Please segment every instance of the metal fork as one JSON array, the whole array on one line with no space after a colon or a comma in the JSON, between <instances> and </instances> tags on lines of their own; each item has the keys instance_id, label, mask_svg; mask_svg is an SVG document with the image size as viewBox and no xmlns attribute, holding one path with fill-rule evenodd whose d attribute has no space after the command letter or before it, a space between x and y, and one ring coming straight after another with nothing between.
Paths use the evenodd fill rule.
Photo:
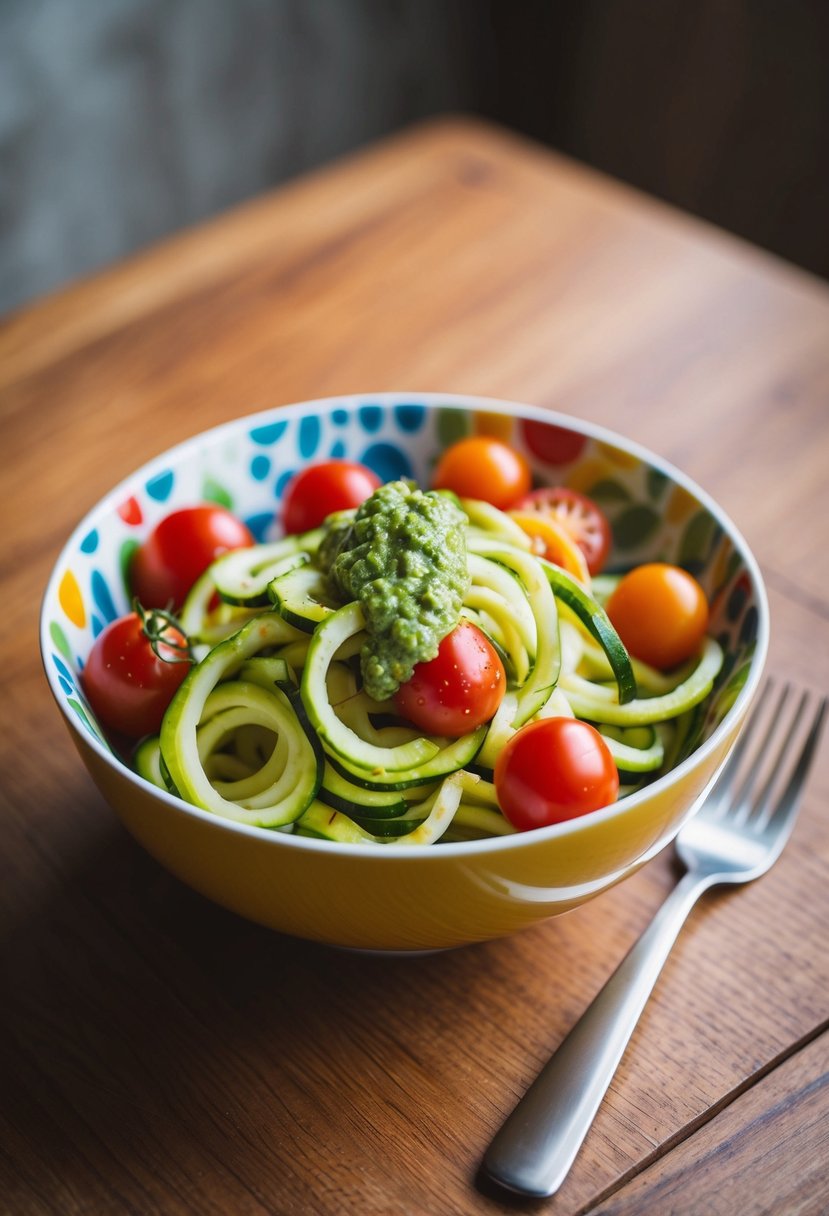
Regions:
<instances>
[{"instance_id":1,"label":"metal fork","mask_svg":"<svg viewBox=\"0 0 829 1216\"><path fill-rule=\"evenodd\" d=\"M686 872L645 931L559 1047L494 1138L484 1157L483 1170L491 1179L514 1193L540 1198L554 1194L563 1182L589 1129L677 935L699 897L713 885L746 883L764 874L778 858L790 835L826 712L826 697L815 706L813 696L803 691L792 710L793 690L789 684L776 691L770 682L764 686L751 717L723 769L694 816L680 829L675 848Z\"/></svg>"}]
</instances>

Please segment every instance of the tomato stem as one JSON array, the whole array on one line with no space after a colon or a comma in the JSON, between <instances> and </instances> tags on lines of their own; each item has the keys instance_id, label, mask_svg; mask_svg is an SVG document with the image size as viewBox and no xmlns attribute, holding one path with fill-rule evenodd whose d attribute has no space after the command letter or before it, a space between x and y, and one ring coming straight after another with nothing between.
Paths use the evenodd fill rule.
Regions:
<instances>
[{"instance_id":1,"label":"tomato stem","mask_svg":"<svg viewBox=\"0 0 829 1216\"><path fill-rule=\"evenodd\" d=\"M157 608L147 609L135 597L132 606L141 623L142 630L149 642L153 653L162 661L168 663L185 663L192 664L194 660L190 642L184 633L178 621L169 609L161 609ZM180 641L168 634L172 629L184 640ZM161 644L166 648L167 653L162 653L160 649Z\"/></svg>"}]
</instances>

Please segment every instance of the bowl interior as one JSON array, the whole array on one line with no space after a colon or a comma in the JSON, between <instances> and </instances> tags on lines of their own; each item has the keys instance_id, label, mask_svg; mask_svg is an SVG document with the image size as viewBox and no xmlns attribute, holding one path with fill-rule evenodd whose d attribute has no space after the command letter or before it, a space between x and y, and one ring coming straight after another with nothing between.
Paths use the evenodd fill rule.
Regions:
<instances>
[{"instance_id":1,"label":"bowl interior","mask_svg":"<svg viewBox=\"0 0 829 1216\"><path fill-rule=\"evenodd\" d=\"M711 603L711 631L724 648L725 661L713 695L703 704L685 745L685 756L711 736L749 681L758 679L766 644L767 616L764 591L755 561L731 523L705 494L669 465L615 436L551 412L480 399L386 394L307 403L241 418L185 442L139 470L103 499L76 528L61 554L44 597L41 626L44 663L53 692L71 723L119 763L84 698L79 677L93 641L107 624L130 608L126 574L132 553L154 524L173 509L203 501L219 502L241 516L260 541L279 535L279 502L290 476L306 462L343 457L364 462L384 480L410 476L426 486L437 457L448 444L470 433L487 433L507 440L527 454L537 484L564 484L591 495L607 512L614 536L608 570L623 570L643 561L662 560L680 564L699 579Z\"/></svg>"}]
</instances>

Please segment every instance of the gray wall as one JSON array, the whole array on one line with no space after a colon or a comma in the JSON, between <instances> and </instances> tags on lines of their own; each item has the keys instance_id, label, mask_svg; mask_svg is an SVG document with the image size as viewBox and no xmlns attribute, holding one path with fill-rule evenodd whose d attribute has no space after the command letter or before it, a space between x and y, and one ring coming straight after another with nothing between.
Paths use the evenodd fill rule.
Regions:
<instances>
[{"instance_id":1,"label":"gray wall","mask_svg":"<svg viewBox=\"0 0 829 1216\"><path fill-rule=\"evenodd\" d=\"M56 286L414 120L443 111L467 111L493 118L748 238L824 276L829 273L829 0L0 0L0 314Z\"/></svg>"},{"instance_id":2,"label":"gray wall","mask_svg":"<svg viewBox=\"0 0 829 1216\"><path fill-rule=\"evenodd\" d=\"M414 119L467 104L469 92L459 6L448 0L127 0L0 0L0 313L44 291Z\"/></svg>"}]
</instances>

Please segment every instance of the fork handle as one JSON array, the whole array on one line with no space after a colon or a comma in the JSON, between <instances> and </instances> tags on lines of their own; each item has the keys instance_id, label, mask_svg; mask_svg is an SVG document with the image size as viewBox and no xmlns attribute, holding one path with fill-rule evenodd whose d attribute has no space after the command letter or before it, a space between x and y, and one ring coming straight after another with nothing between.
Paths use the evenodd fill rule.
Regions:
<instances>
[{"instance_id":1,"label":"fork handle","mask_svg":"<svg viewBox=\"0 0 829 1216\"><path fill-rule=\"evenodd\" d=\"M513 1192L534 1197L550 1196L560 1187L589 1129L677 935L698 898L714 881L711 875L686 873L660 908L650 924L547 1063L494 1138L485 1155L482 1168L492 1179Z\"/></svg>"}]
</instances>

